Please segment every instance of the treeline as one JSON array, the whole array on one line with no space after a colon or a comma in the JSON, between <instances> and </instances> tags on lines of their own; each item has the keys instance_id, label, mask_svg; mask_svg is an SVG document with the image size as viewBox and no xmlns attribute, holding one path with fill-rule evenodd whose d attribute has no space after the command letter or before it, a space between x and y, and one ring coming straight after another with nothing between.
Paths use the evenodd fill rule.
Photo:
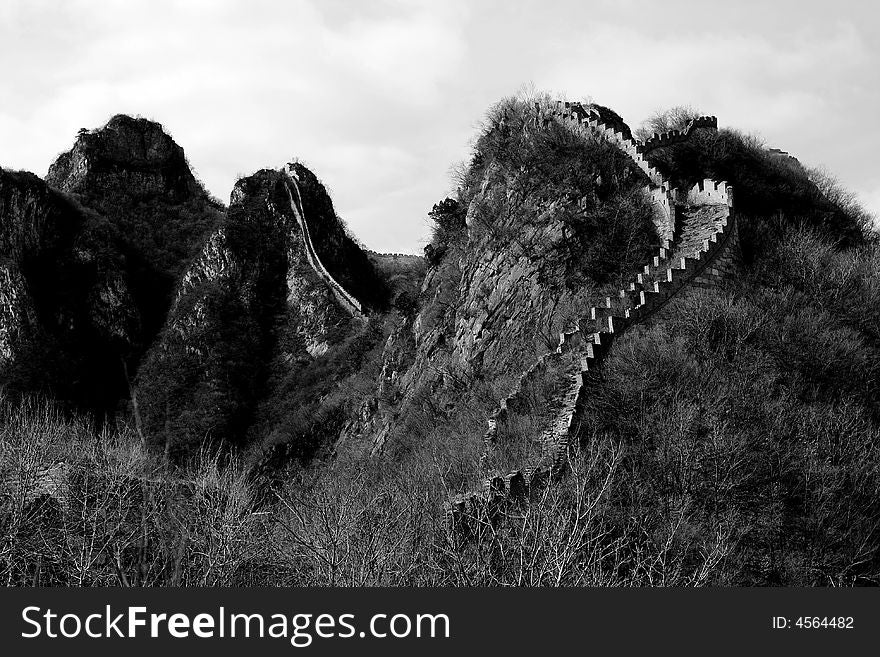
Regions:
<instances>
[{"instance_id":1,"label":"treeline","mask_svg":"<svg viewBox=\"0 0 880 657\"><path fill-rule=\"evenodd\" d=\"M4 485L0 518L0 573L5 584L82 585L642 585L861 585L880 583L880 397L876 394L880 364L880 250L875 243L845 251L806 228L792 226L764 250L741 285L724 294L697 296L681 302L673 320L629 332L615 346L582 419L579 450L572 454L569 475L538 499L506 509L467 540L449 525L444 506L451 481L464 479L475 464L454 432L436 434L395 461L341 459L313 470L292 469L283 482L263 482L239 463L203 455L175 471L142 449L126 425L97 439L87 423L62 417L46 405L4 406L0 423ZM33 498L35 474L58 461L70 466L58 497ZM762 224L744 221L745 233Z\"/></svg>"}]
</instances>

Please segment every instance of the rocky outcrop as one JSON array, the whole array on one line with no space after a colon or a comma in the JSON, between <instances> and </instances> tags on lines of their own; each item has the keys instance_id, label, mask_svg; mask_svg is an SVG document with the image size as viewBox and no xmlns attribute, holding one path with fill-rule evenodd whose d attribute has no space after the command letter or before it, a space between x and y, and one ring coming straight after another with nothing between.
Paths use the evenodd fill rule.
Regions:
<instances>
[{"instance_id":1,"label":"rocky outcrop","mask_svg":"<svg viewBox=\"0 0 880 657\"><path fill-rule=\"evenodd\" d=\"M262 171L237 183L228 212L209 196L190 170L183 149L154 121L117 115L99 129L80 131L72 149L52 163L45 183L33 175L2 172L0 186L0 377L7 390L26 392L40 390L103 416L125 407L134 412L143 432L170 451L209 439L235 443L271 435L273 443L296 439L293 416L321 422L321 413L310 405L336 384L344 365L355 371L360 361L335 352L375 339L368 316L387 307L391 295L385 281L336 216L330 197L313 172L294 162L281 171ZM293 400L291 386L314 399Z\"/></svg>"},{"instance_id":2,"label":"rocky outcrop","mask_svg":"<svg viewBox=\"0 0 880 657\"><path fill-rule=\"evenodd\" d=\"M34 305L29 293L27 282L16 264L11 262L0 265L0 369L16 361L21 346L29 335L33 334L37 321Z\"/></svg>"},{"instance_id":3,"label":"rocky outcrop","mask_svg":"<svg viewBox=\"0 0 880 657\"><path fill-rule=\"evenodd\" d=\"M165 132L161 124L141 118L134 118L124 115L115 115L101 128L94 130L81 130L72 149L59 156L49 169L46 182L57 189L70 193L83 193L91 196L100 190L116 189L126 196L134 198L155 195L169 195L180 201L205 193L188 167L183 149Z\"/></svg>"},{"instance_id":4,"label":"rocky outcrop","mask_svg":"<svg viewBox=\"0 0 880 657\"><path fill-rule=\"evenodd\" d=\"M245 439L275 434L273 442L285 440L273 425L277 419L267 407L278 383L294 377L365 326L365 305L338 281L377 278L365 255L345 261L333 258L334 274L324 264L334 252L356 249L337 221L326 192L311 172L299 164L291 164L282 171L263 170L236 183L225 220L210 236L180 281L167 322L158 341L150 351L139 376L138 389L145 429L154 441L163 442L169 452L183 450L207 438L239 444Z\"/></svg>"},{"instance_id":5,"label":"rocky outcrop","mask_svg":"<svg viewBox=\"0 0 880 657\"><path fill-rule=\"evenodd\" d=\"M474 530L473 524L491 520L507 504L516 504L539 497L546 486L564 472L570 447L576 439L578 420L591 386L597 384L591 374L608 354L614 340L633 325L661 320L671 312L672 303L703 289L721 287L737 275L741 261L732 194L726 183L705 180L686 190L670 189L668 198L677 218L674 228L652 259L634 281L599 306L592 307L588 316L578 321L575 329L561 333L556 351L543 355L520 378L511 394L503 399L488 421L483 462L504 438L506 427L512 423L516 415L533 412L527 402L528 392L546 373L551 364L563 367L570 382L563 394L556 396L540 420L539 453L516 470L492 473L484 482L481 489L453 497L449 508L451 521L467 533ZM560 103L558 117L584 123L633 157L640 168L643 161L641 146L631 144L630 131L604 125L598 113L574 104Z\"/></svg>"},{"instance_id":6,"label":"rocky outcrop","mask_svg":"<svg viewBox=\"0 0 880 657\"><path fill-rule=\"evenodd\" d=\"M628 196L645 205L632 206L633 216L647 215L634 240L647 245L659 239L656 230L673 232L673 209L669 207L662 176L645 162L634 162L622 148L599 142L574 124L562 143L578 143L593 155L592 180L580 188L562 186L557 193L558 178L567 171L530 171L518 162L487 162L473 184L464 209L465 219L453 243L426 250L430 264L422 288L420 311L405 325L401 325L387 340L375 397L365 402L361 414L347 425L337 451L378 455L400 439L407 440L458 412L464 404L484 407L494 404L516 377L543 353L554 348L559 335L577 315L588 312L597 284L580 271L583 258L582 242L571 237L573 231L586 230L579 216L603 204L597 194ZM544 122L545 108L526 108L526 121L513 117L501 118L494 129L502 140L507 134L524 135L523 140L540 140L545 131L554 127ZM595 233L588 232L583 241L589 246ZM560 161L575 151L570 145ZM654 230L649 214L654 206ZM652 187L652 174L661 182ZM656 187L657 203L651 193Z\"/></svg>"},{"instance_id":7,"label":"rocky outcrop","mask_svg":"<svg viewBox=\"0 0 880 657\"><path fill-rule=\"evenodd\" d=\"M223 208L207 194L190 169L183 150L165 131L161 123L117 114L99 129L80 131L72 149L59 156L49 169L47 181L50 185L71 195L82 205L106 217L127 263L126 273L136 309L142 320L136 348L128 359L130 370L135 371L145 348L154 340L170 307L174 286L200 248L205 238L220 222Z\"/></svg>"},{"instance_id":8,"label":"rocky outcrop","mask_svg":"<svg viewBox=\"0 0 880 657\"><path fill-rule=\"evenodd\" d=\"M127 372L135 372L145 348L153 340L169 309L173 284L196 252L206 232L218 223L222 207L210 198L190 171L183 151L158 123L119 115L97 130L81 130L72 149L56 158L44 182L32 174L3 172L0 181L0 247L4 256L0 269L0 355L4 382L10 390L48 392L81 409L113 414L128 393Z\"/></svg>"}]
</instances>

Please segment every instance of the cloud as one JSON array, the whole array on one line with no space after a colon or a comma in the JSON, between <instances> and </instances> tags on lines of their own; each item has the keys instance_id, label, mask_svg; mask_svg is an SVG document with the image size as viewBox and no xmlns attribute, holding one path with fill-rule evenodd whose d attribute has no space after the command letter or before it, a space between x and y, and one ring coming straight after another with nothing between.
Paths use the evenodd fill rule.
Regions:
<instances>
[{"instance_id":1,"label":"cloud","mask_svg":"<svg viewBox=\"0 0 880 657\"><path fill-rule=\"evenodd\" d=\"M466 52L459 25L468 16L465 3L448 3L439 8L432 3L356 3L203 1L182 3L159 0L106 3L77 0L73 2L3 3L0 54L16 56L17 66L0 83L0 96L7 100L0 113L3 164L44 172L55 155L70 144L79 127L95 127L117 112L143 115L161 121L184 147L198 174L216 196L226 199L236 176L264 166L278 166L294 155L315 163L317 175L334 181L339 213L366 216L362 206L415 186L413 176L424 176L422 133L433 108L442 106L445 86L459 74ZM380 213L389 218L380 226L357 225L355 229L376 240L378 248L412 249L425 229L421 221L395 217L394 208L386 207ZM445 189L446 162L431 179L439 189Z\"/></svg>"},{"instance_id":2,"label":"cloud","mask_svg":"<svg viewBox=\"0 0 880 657\"><path fill-rule=\"evenodd\" d=\"M588 94L618 110L633 126L656 109L688 102L719 116L720 123L755 131L809 163L823 163L880 209L874 191L880 173L872 155L880 148L880 136L872 126L880 100L874 80L878 52L853 11L849 22L836 19L831 9L781 8L761 2L761 20L752 12L719 12L707 3L581 2L540 2L385 0L367 3L344 0L195 0L187 1L8 0L0 4L0 57L7 65L0 83L0 164L44 173L58 152L69 147L78 128L98 126L119 111L159 119L185 149L196 172L214 194L225 201L237 175L300 157L331 185L337 210L372 249L416 251L428 233L424 218L431 205L450 191L449 166L465 157L475 126L489 105L527 82L574 97Z\"/></svg>"}]
</instances>

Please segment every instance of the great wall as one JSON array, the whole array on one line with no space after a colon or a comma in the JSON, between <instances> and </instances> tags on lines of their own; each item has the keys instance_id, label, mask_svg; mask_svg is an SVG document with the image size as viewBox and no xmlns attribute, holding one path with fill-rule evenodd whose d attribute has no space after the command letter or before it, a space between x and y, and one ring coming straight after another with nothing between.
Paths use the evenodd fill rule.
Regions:
<instances>
[{"instance_id":1,"label":"great wall","mask_svg":"<svg viewBox=\"0 0 880 657\"><path fill-rule=\"evenodd\" d=\"M572 330L561 333L556 350L543 355L520 378L511 393L500 402L488 421L482 461L484 469L493 450L500 448L515 415L530 411L530 390L552 368L562 368L568 385L541 417L540 454L535 461L505 473L494 471L483 480L481 488L454 496L447 507L451 524L468 534L482 523L493 523L505 505L525 503L540 496L550 482L564 474L570 451L591 385L597 384L593 374L607 355L614 340L632 326L664 318L670 300L683 298L705 288L717 288L734 275L740 264L739 240L731 188L722 181L704 180L685 190L675 189L646 158L646 151L688 139L696 129L717 129L716 117L700 117L691 121L686 130L652 136L649 148L631 137L629 128L604 122L597 110L579 103L559 102L546 109L536 103L536 124L546 126L552 120L568 121L611 143L627 154L651 182L645 191L655 207L655 222L661 243L656 253L640 274L613 297L607 297L602 305L591 307L590 316L580 319Z\"/></svg>"},{"instance_id":2,"label":"great wall","mask_svg":"<svg viewBox=\"0 0 880 657\"><path fill-rule=\"evenodd\" d=\"M717 131L717 118L714 116L701 116L691 119L683 130L672 130L662 133L655 133L641 144L641 150L643 154L660 147L665 147L688 140L696 130L704 129L712 131Z\"/></svg>"},{"instance_id":3,"label":"great wall","mask_svg":"<svg viewBox=\"0 0 880 657\"><path fill-rule=\"evenodd\" d=\"M392 252L386 253L379 252L369 249L363 249L365 253L369 256L380 258L385 258L411 260L423 260L425 256L416 254Z\"/></svg>"},{"instance_id":4,"label":"great wall","mask_svg":"<svg viewBox=\"0 0 880 657\"><path fill-rule=\"evenodd\" d=\"M303 241L308 262L321 279L327 284L341 305L353 316L361 316L363 311L360 303L337 282L323 264L314 248L302 203L298 182L298 176L295 170L293 163L289 163L284 170L290 184L287 187L291 209L301 230ZM295 200L291 190L291 186L296 194Z\"/></svg>"}]
</instances>

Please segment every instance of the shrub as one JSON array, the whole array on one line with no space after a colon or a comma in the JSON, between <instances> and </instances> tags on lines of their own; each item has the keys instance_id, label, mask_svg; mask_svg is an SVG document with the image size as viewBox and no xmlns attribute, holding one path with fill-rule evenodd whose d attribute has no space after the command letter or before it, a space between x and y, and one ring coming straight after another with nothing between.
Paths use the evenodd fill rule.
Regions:
<instances>
[{"instance_id":1,"label":"shrub","mask_svg":"<svg viewBox=\"0 0 880 657\"><path fill-rule=\"evenodd\" d=\"M880 582L880 554L876 539L880 526L880 505L871 493L880 482L880 415L876 390L880 361L880 344L864 321L866 304L874 299L876 270L864 265L876 257L872 246L842 252L807 229L788 228L765 252L761 274L734 295L703 294L676 301L675 310L663 324L635 329L618 341L604 369L605 381L589 399L581 435L586 442L609 435L623 449L622 475L612 496L617 518L639 518L642 535L661 538L671 549L670 558L689 569L696 555L689 552L692 546L725 534L723 557L704 575L714 584L854 585Z\"/></svg>"},{"instance_id":2,"label":"shrub","mask_svg":"<svg viewBox=\"0 0 880 657\"><path fill-rule=\"evenodd\" d=\"M461 233L466 228L465 219L466 208L457 199L447 198L433 206L429 216L433 223L432 232L431 251L433 255L428 257L434 261L441 258L446 245Z\"/></svg>"},{"instance_id":3,"label":"shrub","mask_svg":"<svg viewBox=\"0 0 880 657\"><path fill-rule=\"evenodd\" d=\"M657 238L653 223L653 209L641 191L646 181L640 170L614 146L597 138L587 130L567 122L552 121L545 126L538 121L550 101L542 97L530 104L516 98L505 99L489 109L483 132L476 142L469 179L483 181L488 193L477 194L477 184L461 190L460 202L469 205L468 214L471 218L471 238L484 240L486 248L522 253L537 265L564 266L567 286L578 290L590 281L603 285L623 273L628 274L644 261Z\"/></svg>"},{"instance_id":4,"label":"shrub","mask_svg":"<svg viewBox=\"0 0 880 657\"><path fill-rule=\"evenodd\" d=\"M262 517L252 512L250 487L239 465L202 452L184 470L169 470L154 458L126 426L96 435L93 428L78 418L66 418L49 404L29 401L13 406L4 401L0 410L0 470L3 474L0 490L0 576L6 585L66 586L234 585L261 582L270 563L261 556Z\"/></svg>"},{"instance_id":5,"label":"shrub","mask_svg":"<svg viewBox=\"0 0 880 657\"><path fill-rule=\"evenodd\" d=\"M659 110L643 121L641 125L634 133L637 139L643 142L650 138L653 134L660 134L674 130L685 131L690 121L702 115L697 109L691 106L676 106L666 110Z\"/></svg>"},{"instance_id":6,"label":"shrub","mask_svg":"<svg viewBox=\"0 0 880 657\"><path fill-rule=\"evenodd\" d=\"M700 131L695 133L687 140L652 150L649 156L651 162L667 175L675 186L686 188L705 178L727 181L734 189L734 201L738 213L752 217L753 221L769 221L781 214L790 219L795 219L840 241L842 247L864 243L865 218L849 202L839 203L846 200L845 195L838 191L829 198L822 191L832 189L826 181L821 188L811 178L809 172L796 161L786 156L775 154L764 147L758 139L729 129L714 132Z\"/></svg>"}]
</instances>

